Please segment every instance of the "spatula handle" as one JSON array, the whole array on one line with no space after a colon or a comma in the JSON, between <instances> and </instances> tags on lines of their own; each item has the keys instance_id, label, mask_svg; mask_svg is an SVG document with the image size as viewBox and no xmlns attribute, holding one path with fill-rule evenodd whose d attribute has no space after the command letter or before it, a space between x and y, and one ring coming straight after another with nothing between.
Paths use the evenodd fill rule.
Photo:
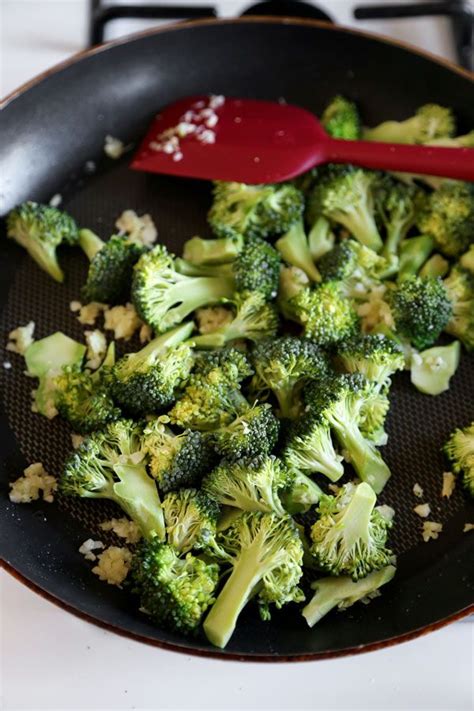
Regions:
<instances>
[{"instance_id":1,"label":"spatula handle","mask_svg":"<svg viewBox=\"0 0 474 711\"><path fill-rule=\"evenodd\" d=\"M356 141L329 139L327 145L327 161L335 163L352 163L359 166L374 169L389 170L419 174L425 174L467 181L474 181L474 148L455 148L383 143L363 141Z\"/></svg>"}]
</instances>

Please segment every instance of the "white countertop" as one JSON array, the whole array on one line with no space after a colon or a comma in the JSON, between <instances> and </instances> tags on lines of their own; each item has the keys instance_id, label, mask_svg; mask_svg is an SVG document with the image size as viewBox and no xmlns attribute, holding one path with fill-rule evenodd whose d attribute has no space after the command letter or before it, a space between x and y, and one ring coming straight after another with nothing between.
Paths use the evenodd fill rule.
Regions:
<instances>
[{"instance_id":1,"label":"white countertop","mask_svg":"<svg viewBox=\"0 0 474 711\"><path fill-rule=\"evenodd\" d=\"M197 709L320 709L379 711L387 709L463 711L472 709L474 626L467 622L461 622L412 642L369 654L315 663L272 665L215 661L173 653L133 642L100 629L70 615L36 595L2 572L0 594L1 632L0 680L3 697L3 708L40 710ZM28 79L83 47L86 27L86 0L0 0L2 19L0 94L4 95Z\"/></svg>"}]
</instances>

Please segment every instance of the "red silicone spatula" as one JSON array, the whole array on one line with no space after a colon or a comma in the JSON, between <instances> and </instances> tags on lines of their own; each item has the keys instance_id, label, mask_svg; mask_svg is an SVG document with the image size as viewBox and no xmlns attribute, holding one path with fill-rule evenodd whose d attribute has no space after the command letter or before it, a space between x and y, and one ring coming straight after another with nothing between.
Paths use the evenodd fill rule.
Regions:
<instances>
[{"instance_id":1,"label":"red silicone spatula","mask_svg":"<svg viewBox=\"0 0 474 711\"><path fill-rule=\"evenodd\" d=\"M131 167L138 170L204 179L243 182L252 184L277 182L292 178L315 166L327 163L350 163L364 167L433 175L469 181L474 181L474 149L434 147L355 141L337 140L328 136L312 113L296 106L267 101L206 96L185 98L165 108L156 118L135 157Z\"/></svg>"}]
</instances>

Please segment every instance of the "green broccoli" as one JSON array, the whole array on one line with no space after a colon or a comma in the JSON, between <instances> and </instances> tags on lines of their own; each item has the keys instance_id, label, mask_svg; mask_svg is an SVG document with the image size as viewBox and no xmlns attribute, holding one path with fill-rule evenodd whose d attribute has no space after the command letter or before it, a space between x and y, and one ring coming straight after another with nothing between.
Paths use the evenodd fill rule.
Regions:
<instances>
[{"instance_id":1,"label":"green broccoli","mask_svg":"<svg viewBox=\"0 0 474 711\"><path fill-rule=\"evenodd\" d=\"M277 240L275 246L283 258L285 262L304 271L309 278L314 282L318 282L321 278L310 251L308 238L305 232L303 217L294 223L286 233Z\"/></svg>"},{"instance_id":2,"label":"green broccoli","mask_svg":"<svg viewBox=\"0 0 474 711\"><path fill-rule=\"evenodd\" d=\"M358 425L361 415L361 409L364 403L367 389L367 381L361 374L352 374L329 377L323 381L309 384L305 390L306 412L321 416L335 432L337 438L343 450L344 457L351 463L359 477L370 485L376 493L380 493L390 476L390 470L375 447L373 443L364 438Z\"/></svg>"},{"instance_id":3,"label":"green broccoli","mask_svg":"<svg viewBox=\"0 0 474 711\"><path fill-rule=\"evenodd\" d=\"M470 246L468 250L460 257L459 262L459 266L468 271L474 275L474 241ZM444 277L444 274L439 275Z\"/></svg>"},{"instance_id":4,"label":"green broccoli","mask_svg":"<svg viewBox=\"0 0 474 711\"><path fill-rule=\"evenodd\" d=\"M337 350L337 360L347 373L361 373L370 381L374 382L381 388L390 384L390 378L395 372L405 369L405 356L400 346L393 340L382 334L360 334L340 343Z\"/></svg>"},{"instance_id":5,"label":"green broccoli","mask_svg":"<svg viewBox=\"0 0 474 711\"><path fill-rule=\"evenodd\" d=\"M296 267L290 267L282 266L280 273L277 300L277 305L280 312L284 318L291 320L293 317L293 309L292 305L294 297L309 286L309 280L306 274L300 269Z\"/></svg>"},{"instance_id":6,"label":"green broccoli","mask_svg":"<svg viewBox=\"0 0 474 711\"><path fill-rule=\"evenodd\" d=\"M386 566L391 562L392 552L386 548L387 534L392 523L375 508L376 495L370 486L364 482L356 486L349 484L344 485L336 496L323 495L318 506L319 518L311 528L311 552L320 568L332 575L349 575L356 581L374 571Z\"/></svg>"},{"instance_id":7,"label":"green broccoli","mask_svg":"<svg viewBox=\"0 0 474 711\"><path fill-rule=\"evenodd\" d=\"M389 383L382 385L375 382L366 381L366 385L360 393L361 401L357 423L361 434L377 446L382 446L386 444L388 440L388 435L385 430L385 421L389 411L390 403L388 394L390 387Z\"/></svg>"},{"instance_id":8,"label":"green broccoli","mask_svg":"<svg viewBox=\"0 0 474 711\"><path fill-rule=\"evenodd\" d=\"M150 471L152 475L156 480L159 488L164 494L185 487L191 487L199 484L203 475L209 471L215 464L215 455L211 440L201 433L188 430L180 434L176 434L158 418L146 424L143 435L143 449L148 454Z\"/></svg>"},{"instance_id":9,"label":"green broccoli","mask_svg":"<svg viewBox=\"0 0 474 711\"><path fill-rule=\"evenodd\" d=\"M319 268L323 282L335 281L339 282L342 295L357 302L365 300L371 289L380 284L381 280L392 273L393 267L387 260L372 250L352 239L347 239L339 243L322 257L319 263Z\"/></svg>"},{"instance_id":10,"label":"green broccoli","mask_svg":"<svg viewBox=\"0 0 474 711\"><path fill-rule=\"evenodd\" d=\"M459 341L453 341L449 346L437 346L421 352L413 352L410 365L410 375L412 384L422 393L435 396L449 389L451 379L455 373L459 365L461 352L461 345Z\"/></svg>"},{"instance_id":11,"label":"green broccoli","mask_svg":"<svg viewBox=\"0 0 474 711\"><path fill-rule=\"evenodd\" d=\"M317 262L323 255L334 247L335 243L335 236L330 223L324 216L319 216L314 222L311 227L308 234L308 245L311 256L314 262Z\"/></svg>"},{"instance_id":12,"label":"green broccoli","mask_svg":"<svg viewBox=\"0 0 474 711\"><path fill-rule=\"evenodd\" d=\"M396 289L387 292L387 299L395 324L396 332L408 340L416 348L422 350L432 345L437 339L450 320L452 313L452 305L446 289L440 279L413 276L400 283Z\"/></svg>"},{"instance_id":13,"label":"green broccoli","mask_svg":"<svg viewBox=\"0 0 474 711\"><path fill-rule=\"evenodd\" d=\"M328 165L317 181L308 199L307 217L312 224L321 214L337 224L341 225L361 243L377 252L382 249L383 243L376 224L374 210L374 191L378 178L377 174L366 170L350 166Z\"/></svg>"},{"instance_id":14,"label":"green broccoli","mask_svg":"<svg viewBox=\"0 0 474 711\"><path fill-rule=\"evenodd\" d=\"M148 476L146 468L147 461L142 440L142 426L130 420L120 420L108 424L104 430L90 434L68 458L59 484L63 494L89 498L108 499L118 504L124 511L139 527L144 537L148 539L158 535L159 540L164 540L165 534L164 518L160 500L154 480Z\"/></svg>"},{"instance_id":15,"label":"green broccoli","mask_svg":"<svg viewBox=\"0 0 474 711\"><path fill-rule=\"evenodd\" d=\"M360 139L362 130L360 117L355 103L340 95L336 95L331 101L324 111L321 117L321 124L329 135L337 139L354 140Z\"/></svg>"},{"instance_id":16,"label":"green broccoli","mask_svg":"<svg viewBox=\"0 0 474 711\"><path fill-rule=\"evenodd\" d=\"M110 367L115 363L115 343L111 342L107 354L100 368L92 373L88 370L84 370L78 365L66 366L63 371L55 380L55 403L60 415L66 419L77 433L86 434L102 428L108 423L121 418L121 411L115 404L110 393Z\"/></svg>"},{"instance_id":17,"label":"green broccoli","mask_svg":"<svg viewBox=\"0 0 474 711\"><path fill-rule=\"evenodd\" d=\"M180 554L188 552L193 549L205 549L211 544L217 533L217 522L220 512L218 504L201 491L194 489L180 489L180 491L168 493L164 498L162 504L166 529L167 542Z\"/></svg>"},{"instance_id":18,"label":"green broccoli","mask_svg":"<svg viewBox=\"0 0 474 711\"><path fill-rule=\"evenodd\" d=\"M424 278L429 277L445 277L450 268L449 262L439 254L435 253L428 259L418 273L419 276Z\"/></svg>"},{"instance_id":19,"label":"green broccoli","mask_svg":"<svg viewBox=\"0 0 474 711\"><path fill-rule=\"evenodd\" d=\"M217 453L228 460L233 461L248 457L269 454L275 446L278 438L280 423L273 413L270 405L256 403L229 424L213 432L211 436Z\"/></svg>"},{"instance_id":20,"label":"green broccoli","mask_svg":"<svg viewBox=\"0 0 474 711\"><path fill-rule=\"evenodd\" d=\"M61 244L74 245L78 242L79 234L77 224L70 215L51 206L28 201L21 204L13 209L7 216L7 236L13 239L20 245L24 247L37 264L57 282L63 282L64 275L58 262L56 251Z\"/></svg>"},{"instance_id":21,"label":"green broccoli","mask_svg":"<svg viewBox=\"0 0 474 711\"><path fill-rule=\"evenodd\" d=\"M193 311L203 306L231 299L235 290L235 280L230 277L192 277L181 274L177 271L173 256L169 254L164 246L159 245L150 251L144 253L135 265L132 281L132 299L139 316L157 332L162 333L179 324Z\"/></svg>"},{"instance_id":22,"label":"green broccoli","mask_svg":"<svg viewBox=\"0 0 474 711\"><path fill-rule=\"evenodd\" d=\"M301 339L293 336L284 336L273 340L258 343L253 350L252 357L255 373L251 383L251 391L259 394L270 391L274 394L278 402L280 416L284 418L295 418L299 413L301 404L300 399L301 390L308 380L322 377L326 375L328 371L327 361L321 350L313 341Z\"/></svg>"},{"instance_id":23,"label":"green broccoli","mask_svg":"<svg viewBox=\"0 0 474 711\"><path fill-rule=\"evenodd\" d=\"M264 296L258 292L247 292L243 294L237 293L232 301L236 309L234 317L231 321L207 333L192 337L190 341L195 348L202 349L213 349L221 347L234 340L248 340L254 342L274 337L278 328L278 313L274 306L266 301Z\"/></svg>"},{"instance_id":24,"label":"green broccoli","mask_svg":"<svg viewBox=\"0 0 474 711\"><path fill-rule=\"evenodd\" d=\"M175 398L175 392L184 383L190 372L193 365L192 351L189 345L182 343L193 331L193 323L186 323L170 331L158 336L136 353L130 353L122 357L111 370L111 392L114 399L125 411L133 415L145 415L159 411L172 404Z\"/></svg>"},{"instance_id":25,"label":"green broccoli","mask_svg":"<svg viewBox=\"0 0 474 711\"><path fill-rule=\"evenodd\" d=\"M264 238L286 232L301 215L303 211L304 201L302 193L291 184L259 185L248 185L236 182L217 182L214 186L214 200L208 215L209 224L218 237L232 237L239 235Z\"/></svg>"},{"instance_id":26,"label":"green broccoli","mask_svg":"<svg viewBox=\"0 0 474 711\"><path fill-rule=\"evenodd\" d=\"M319 579L312 583L311 588L316 591L313 597L302 610L302 614L309 626L312 627L329 612L336 607L340 610L346 609L355 603L366 598L370 599L371 595L378 592L379 588L392 580L397 570L392 564L371 573L362 579L355 581L348 576L328 577Z\"/></svg>"},{"instance_id":27,"label":"green broccoli","mask_svg":"<svg viewBox=\"0 0 474 711\"><path fill-rule=\"evenodd\" d=\"M109 304L118 303L128 294L134 266L144 251L144 247L132 242L125 237L113 235L107 242L103 242L98 236L88 229L81 229L79 233L79 244L88 258L90 262L86 284L82 288L82 296L86 303L95 301Z\"/></svg>"},{"instance_id":28,"label":"green broccoli","mask_svg":"<svg viewBox=\"0 0 474 711\"><path fill-rule=\"evenodd\" d=\"M283 460L289 468L299 470L310 474L315 473L320 473L327 477L330 481L334 482L340 479L344 472L342 461L343 457L336 453L332 440L330 429L326 421L317 413L310 410L292 424L288 432L283 454Z\"/></svg>"},{"instance_id":29,"label":"green broccoli","mask_svg":"<svg viewBox=\"0 0 474 711\"><path fill-rule=\"evenodd\" d=\"M305 598L298 585L302 572L303 547L296 526L291 518L256 512L241 515L224 531L219 534L218 540L232 560L232 571L217 599L204 622L204 632L211 643L221 648L225 647L233 633L240 613L251 598L257 596L261 609L261 614L265 620L270 618L269 606L272 602L278 609L290 601L299 602Z\"/></svg>"},{"instance_id":30,"label":"green broccoli","mask_svg":"<svg viewBox=\"0 0 474 711\"><path fill-rule=\"evenodd\" d=\"M394 143L425 143L440 138L448 138L454 135L455 129L455 121L452 110L436 104L426 104L417 109L414 115L402 121L386 121L373 128L364 128L362 136L364 140Z\"/></svg>"},{"instance_id":31,"label":"green broccoli","mask_svg":"<svg viewBox=\"0 0 474 711\"><path fill-rule=\"evenodd\" d=\"M403 240L400 246L399 269L397 280L400 282L413 276L416 276L434 249L434 239L428 235L421 235Z\"/></svg>"},{"instance_id":32,"label":"green broccoli","mask_svg":"<svg viewBox=\"0 0 474 711\"><path fill-rule=\"evenodd\" d=\"M247 511L273 512L282 517L285 513L279 494L288 486L290 473L286 468L276 457L269 455L260 455L253 458L245 458L234 462L225 460L203 479L202 488L208 495L222 505L230 506Z\"/></svg>"},{"instance_id":33,"label":"green broccoli","mask_svg":"<svg viewBox=\"0 0 474 711\"><path fill-rule=\"evenodd\" d=\"M424 234L430 235L434 239L439 250L448 257L457 257L467 250L474 238L474 184L457 182L445 182L427 198L425 205L419 212L417 220L417 228Z\"/></svg>"},{"instance_id":34,"label":"green broccoli","mask_svg":"<svg viewBox=\"0 0 474 711\"><path fill-rule=\"evenodd\" d=\"M462 481L465 488L470 495L474 498L474 422L464 428L455 430L450 436L443 449L455 473L462 477Z\"/></svg>"},{"instance_id":35,"label":"green broccoli","mask_svg":"<svg viewBox=\"0 0 474 711\"><path fill-rule=\"evenodd\" d=\"M451 316L445 330L450 334L461 340L466 349L470 351L474 349L474 275L467 271L458 267L454 267L449 274L443 281L443 285L451 304L452 312Z\"/></svg>"},{"instance_id":36,"label":"green broccoli","mask_svg":"<svg viewBox=\"0 0 474 711\"><path fill-rule=\"evenodd\" d=\"M375 193L375 206L377 219L386 231L386 235L382 255L388 259L397 253L400 244L406 237L409 230L415 223L418 212L425 198L424 192L415 185L404 183L386 174L378 183Z\"/></svg>"},{"instance_id":37,"label":"green broccoli","mask_svg":"<svg viewBox=\"0 0 474 711\"><path fill-rule=\"evenodd\" d=\"M236 234L229 237L225 237L217 239L206 239L196 236L185 242L183 250L183 259L195 265L219 265L234 261L241 252L244 245L244 239L241 234Z\"/></svg>"},{"instance_id":38,"label":"green broccoli","mask_svg":"<svg viewBox=\"0 0 474 711\"><path fill-rule=\"evenodd\" d=\"M194 365L193 372L202 376L206 376L213 370L217 368L223 371L232 382L239 383L254 374L254 370L247 355L244 351L234 347L228 346L221 349L217 349L212 351L196 352L194 356Z\"/></svg>"},{"instance_id":39,"label":"green broccoli","mask_svg":"<svg viewBox=\"0 0 474 711\"><path fill-rule=\"evenodd\" d=\"M291 515L306 513L313 506L318 503L323 493L319 486L308 476L300 471L295 470L290 473L289 482L280 495L281 500L285 511Z\"/></svg>"},{"instance_id":40,"label":"green broccoli","mask_svg":"<svg viewBox=\"0 0 474 711\"><path fill-rule=\"evenodd\" d=\"M174 548L156 539L143 543L133 560L132 571L134 590L140 597L141 606L151 618L155 624L186 635L196 634L202 618L209 606L213 604L215 591L219 580L219 566L215 563L209 563L189 553L184 557L179 557Z\"/></svg>"}]
</instances>

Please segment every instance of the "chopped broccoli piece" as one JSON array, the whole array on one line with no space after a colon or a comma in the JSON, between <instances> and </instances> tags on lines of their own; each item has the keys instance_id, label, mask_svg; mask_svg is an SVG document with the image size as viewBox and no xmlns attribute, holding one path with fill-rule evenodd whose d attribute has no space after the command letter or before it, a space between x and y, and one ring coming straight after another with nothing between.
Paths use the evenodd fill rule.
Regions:
<instances>
[{"instance_id":1,"label":"chopped broccoli piece","mask_svg":"<svg viewBox=\"0 0 474 711\"><path fill-rule=\"evenodd\" d=\"M383 243L376 224L374 213L374 189L378 178L376 174L366 170L349 166L343 166L329 165L317 181L309 197L307 217L312 222L317 219L321 214L332 221L343 226L361 243L377 252L382 249Z\"/></svg>"},{"instance_id":2,"label":"chopped broccoli piece","mask_svg":"<svg viewBox=\"0 0 474 711\"><path fill-rule=\"evenodd\" d=\"M394 143L425 143L440 138L448 138L454 135L455 129L455 120L451 109L435 104L426 104L417 109L414 115L402 121L386 121L373 128L364 128L362 136L364 140Z\"/></svg>"},{"instance_id":3,"label":"chopped broccoli piece","mask_svg":"<svg viewBox=\"0 0 474 711\"><path fill-rule=\"evenodd\" d=\"M163 541L165 535L164 518L156 484L148 475L146 469L146 455L143 448L141 425L129 420L121 420L111 423L103 430L89 435L67 460L60 484L63 494L89 498L109 499L119 505L124 511L139 527L144 537L148 539L157 536Z\"/></svg>"},{"instance_id":4,"label":"chopped broccoli piece","mask_svg":"<svg viewBox=\"0 0 474 711\"><path fill-rule=\"evenodd\" d=\"M389 385L392 374L405 368L405 356L400 346L392 339L382 334L360 334L339 344L337 351L337 360L348 373L360 373L370 380L382 387Z\"/></svg>"},{"instance_id":5,"label":"chopped broccoli piece","mask_svg":"<svg viewBox=\"0 0 474 711\"><path fill-rule=\"evenodd\" d=\"M85 303L96 302L112 304L121 302L128 294L134 266L144 251L143 247L121 236L112 236L107 242L103 242L100 238L88 229L81 229L79 233L79 244L90 261L87 280L82 290L82 295Z\"/></svg>"},{"instance_id":6,"label":"chopped broccoli piece","mask_svg":"<svg viewBox=\"0 0 474 711\"><path fill-rule=\"evenodd\" d=\"M311 628L334 608L345 609L365 598L369 598L394 577L396 569L392 564L371 573L367 576L357 581L353 581L349 576L329 577L320 579L312 583L311 587L315 592L314 596L302 610L302 614Z\"/></svg>"},{"instance_id":7,"label":"chopped broccoli piece","mask_svg":"<svg viewBox=\"0 0 474 711\"><path fill-rule=\"evenodd\" d=\"M303 213L304 201L302 193L291 184L259 185L248 185L236 182L216 182L214 188L214 200L208 215L209 225L219 237L232 237L236 235L264 238L286 232L290 227Z\"/></svg>"},{"instance_id":8,"label":"chopped broccoli piece","mask_svg":"<svg viewBox=\"0 0 474 711\"><path fill-rule=\"evenodd\" d=\"M247 292L243 294L236 294L233 300L236 310L234 318L229 322L208 333L191 337L191 341L195 348L210 349L222 347L231 341L243 339L255 342L274 337L278 328L278 313L274 306L266 302L265 297L259 292Z\"/></svg>"},{"instance_id":9,"label":"chopped broccoli piece","mask_svg":"<svg viewBox=\"0 0 474 711\"><path fill-rule=\"evenodd\" d=\"M219 569L217 564L207 562L189 553L183 558L179 557L174 548L155 539L143 544L134 559L132 569L134 584L134 592L140 596L141 605L151 617L154 623L185 635L196 634L203 615L215 599L214 594L219 580Z\"/></svg>"},{"instance_id":10,"label":"chopped broccoli piece","mask_svg":"<svg viewBox=\"0 0 474 711\"><path fill-rule=\"evenodd\" d=\"M387 533L392 523L375 508L376 495L370 486L364 482L358 485L346 484L335 496L323 495L318 506L319 518L311 528L311 552L320 568L332 575L349 575L356 581L372 572L389 565L393 553L386 547Z\"/></svg>"},{"instance_id":11,"label":"chopped broccoli piece","mask_svg":"<svg viewBox=\"0 0 474 711\"><path fill-rule=\"evenodd\" d=\"M254 371L246 353L234 347L228 347L212 351L200 352L195 352L194 372L200 375L205 376L216 368L221 369L232 382L239 383L252 375Z\"/></svg>"},{"instance_id":12,"label":"chopped broccoli piece","mask_svg":"<svg viewBox=\"0 0 474 711\"><path fill-rule=\"evenodd\" d=\"M179 554L186 553L193 549L206 549L215 537L217 530L217 521L220 513L219 506L203 492L195 489L180 489L179 491L168 493L163 500L163 509L166 529L167 541Z\"/></svg>"},{"instance_id":13,"label":"chopped broccoli piece","mask_svg":"<svg viewBox=\"0 0 474 711\"><path fill-rule=\"evenodd\" d=\"M443 284L452 306L452 314L445 330L450 334L461 340L466 349L470 351L474 349L474 275L463 269L455 266L444 280Z\"/></svg>"},{"instance_id":14,"label":"chopped broccoli piece","mask_svg":"<svg viewBox=\"0 0 474 711\"><path fill-rule=\"evenodd\" d=\"M318 503L323 493L318 485L304 473L295 470L290 478L290 482L280 496L284 509L291 515L302 513L306 513L311 507Z\"/></svg>"},{"instance_id":15,"label":"chopped broccoli piece","mask_svg":"<svg viewBox=\"0 0 474 711\"><path fill-rule=\"evenodd\" d=\"M360 139L361 135L361 120L355 103L340 95L336 95L326 108L321 117L321 124L329 135L337 139L354 140Z\"/></svg>"},{"instance_id":16,"label":"chopped broccoli piece","mask_svg":"<svg viewBox=\"0 0 474 711\"><path fill-rule=\"evenodd\" d=\"M13 239L20 245L25 248L35 262L57 282L63 282L64 275L57 259L57 248L63 243L67 245L76 245L79 236L77 224L70 215L51 206L28 201L21 204L13 209L7 216L7 236Z\"/></svg>"},{"instance_id":17,"label":"chopped broccoli piece","mask_svg":"<svg viewBox=\"0 0 474 711\"><path fill-rule=\"evenodd\" d=\"M204 239L198 236L194 236L184 244L183 253L183 259L197 265L206 265L223 264L234 261L241 252L244 245L244 239L241 234L236 234L229 237L225 237L217 239Z\"/></svg>"},{"instance_id":18,"label":"chopped broccoli piece","mask_svg":"<svg viewBox=\"0 0 474 711\"><path fill-rule=\"evenodd\" d=\"M303 387L308 380L322 377L326 375L328 371L327 361L321 350L313 341L302 339L292 336L284 336L268 342L261 342L256 345L253 351L252 356L255 372L251 385L252 391L258 393L272 391L278 401L280 416L284 418L295 418L300 412L300 395Z\"/></svg>"},{"instance_id":19,"label":"chopped broccoli piece","mask_svg":"<svg viewBox=\"0 0 474 711\"><path fill-rule=\"evenodd\" d=\"M215 448L219 455L230 461L234 461L247 457L267 454L271 452L275 446L278 438L280 423L273 413L270 405L257 403L245 411L229 424L211 433Z\"/></svg>"},{"instance_id":20,"label":"chopped broccoli piece","mask_svg":"<svg viewBox=\"0 0 474 711\"><path fill-rule=\"evenodd\" d=\"M448 273L450 266L448 261L438 253L435 253L428 259L418 273L419 276L424 278L431 277L444 277Z\"/></svg>"},{"instance_id":21,"label":"chopped broccoli piece","mask_svg":"<svg viewBox=\"0 0 474 711\"><path fill-rule=\"evenodd\" d=\"M253 458L247 458L236 461L224 461L204 478L202 485L203 490L220 504L234 507L247 511L273 512L282 517L285 512L278 494L288 485L290 475L288 471L276 457L267 455L260 455Z\"/></svg>"},{"instance_id":22,"label":"chopped broccoli piece","mask_svg":"<svg viewBox=\"0 0 474 711\"><path fill-rule=\"evenodd\" d=\"M304 271L311 280L315 282L320 281L320 274L314 262L310 251L308 239L305 232L303 218L294 223L286 233L278 239L275 245L285 262Z\"/></svg>"},{"instance_id":23,"label":"chopped broccoli piece","mask_svg":"<svg viewBox=\"0 0 474 711\"><path fill-rule=\"evenodd\" d=\"M334 247L335 243L335 236L330 223L324 216L319 216L314 222L308 234L308 244L310 253L313 261L317 262L323 255Z\"/></svg>"},{"instance_id":24,"label":"chopped broccoli piece","mask_svg":"<svg viewBox=\"0 0 474 711\"><path fill-rule=\"evenodd\" d=\"M474 421L471 424L463 428L455 430L450 436L443 449L444 452L450 462L454 472L462 477L462 481L465 488L470 495L474 498Z\"/></svg>"},{"instance_id":25,"label":"chopped broccoli piece","mask_svg":"<svg viewBox=\"0 0 474 711\"><path fill-rule=\"evenodd\" d=\"M344 456L353 466L358 476L372 487L376 493L380 493L390 476L390 470L373 444L364 438L358 425L367 389L367 380L360 374L329 377L325 380L309 384L305 391L307 410L310 414L320 415L330 426L334 431L343 449Z\"/></svg>"},{"instance_id":26,"label":"chopped broccoli piece","mask_svg":"<svg viewBox=\"0 0 474 711\"><path fill-rule=\"evenodd\" d=\"M411 381L416 388L422 393L435 396L449 389L450 381L456 371L460 361L461 347L459 341L455 341L448 346L442 346L434 347L419 353L415 352L412 356L410 369Z\"/></svg>"},{"instance_id":27,"label":"chopped broccoli piece","mask_svg":"<svg viewBox=\"0 0 474 711\"><path fill-rule=\"evenodd\" d=\"M320 473L327 477L330 481L334 482L340 479L344 472L342 461L343 457L336 453L332 440L330 429L326 421L316 413L310 411L291 425L283 452L283 460L288 467L308 473Z\"/></svg>"},{"instance_id":28,"label":"chopped broccoli piece","mask_svg":"<svg viewBox=\"0 0 474 711\"><path fill-rule=\"evenodd\" d=\"M221 648L225 647L233 633L240 613L250 599L256 595L261 606L261 613L264 619L270 619L269 604L272 603L278 608L291 601L300 602L304 597L298 585L302 572L303 547L296 527L291 518L256 512L251 512L239 517L225 530L220 533L218 537L220 543L232 560L232 571L217 599L204 622L204 632L211 643Z\"/></svg>"},{"instance_id":29,"label":"chopped broccoli piece","mask_svg":"<svg viewBox=\"0 0 474 711\"><path fill-rule=\"evenodd\" d=\"M425 197L423 191L413 184L407 184L386 175L379 181L375 193L375 205L377 219L385 229L386 235L382 255L388 259L397 253L400 244L406 237L409 230L415 223L417 213L423 203Z\"/></svg>"},{"instance_id":30,"label":"chopped broccoli piece","mask_svg":"<svg viewBox=\"0 0 474 711\"><path fill-rule=\"evenodd\" d=\"M342 295L356 301L365 300L370 290L379 284L381 280L391 273L392 267L388 261L369 248L364 246L352 239L348 239L339 243L322 257L319 263L319 268L323 282L334 281L339 282Z\"/></svg>"},{"instance_id":31,"label":"chopped broccoli piece","mask_svg":"<svg viewBox=\"0 0 474 711\"><path fill-rule=\"evenodd\" d=\"M155 330L162 333L179 324L193 311L204 306L232 298L235 288L234 278L224 277L192 277L181 274L177 271L175 262L164 246L159 245L150 251L144 253L135 265L132 282L132 299L139 316Z\"/></svg>"},{"instance_id":32,"label":"chopped broccoli piece","mask_svg":"<svg viewBox=\"0 0 474 711\"><path fill-rule=\"evenodd\" d=\"M190 347L182 342L189 336L193 329L193 323L187 323L157 337L136 353L130 353L121 358L111 370L111 388L112 396L123 409L133 415L144 415L156 412L172 404L175 398L175 392L184 382L188 376L193 365L192 351Z\"/></svg>"},{"instance_id":33,"label":"chopped broccoli piece","mask_svg":"<svg viewBox=\"0 0 474 711\"><path fill-rule=\"evenodd\" d=\"M467 250L473 240L474 230L474 184L457 182L445 182L427 198L425 205L418 215L417 226L422 233L429 235L434 239L439 250L448 257L457 257Z\"/></svg>"},{"instance_id":34,"label":"chopped broccoli piece","mask_svg":"<svg viewBox=\"0 0 474 711\"><path fill-rule=\"evenodd\" d=\"M180 434L176 434L159 419L148 422L144 430L143 447L149 458L150 472L157 482L160 490L165 494L178 489L198 485L203 475L211 469L215 462L215 456L211 440L201 433L188 430Z\"/></svg>"},{"instance_id":35,"label":"chopped broccoli piece","mask_svg":"<svg viewBox=\"0 0 474 711\"><path fill-rule=\"evenodd\" d=\"M344 283L335 281L318 284L314 289L306 288L298 292L286 305L288 316L295 321L303 326L305 337L312 339L321 346L333 345L358 332L359 326L359 319L351 301L344 296Z\"/></svg>"},{"instance_id":36,"label":"chopped broccoli piece","mask_svg":"<svg viewBox=\"0 0 474 711\"><path fill-rule=\"evenodd\" d=\"M309 285L309 280L305 273L298 268L282 266L280 273L277 299L277 303L279 310L284 317L291 320L293 315L292 301L295 296Z\"/></svg>"},{"instance_id":37,"label":"chopped broccoli piece","mask_svg":"<svg viewBox=\"0 0 474 711\"><path fill-rule=\"evenodd\" d=\"M412 276L401 282L396 289L387 292L387 298L395 324L397 333L409 340L416 349L424 349L432 345L437 339L450 320L452 313L452 306L446 289L440 279Z\"/></svg>"}]
</instances>

